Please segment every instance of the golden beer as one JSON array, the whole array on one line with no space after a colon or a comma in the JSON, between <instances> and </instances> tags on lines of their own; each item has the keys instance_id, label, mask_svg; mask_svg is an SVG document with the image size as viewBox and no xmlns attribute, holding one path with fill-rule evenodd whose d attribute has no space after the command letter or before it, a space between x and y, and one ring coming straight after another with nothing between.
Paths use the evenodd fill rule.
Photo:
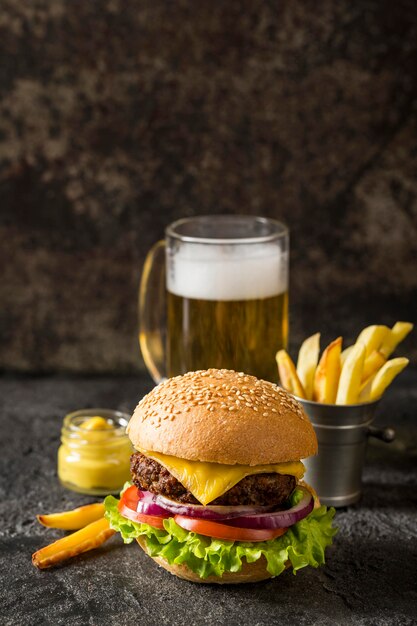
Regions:
<instances>
[{"instance_id":1,"label":"golden beer","mask_svg":"<svg viewBox=\"0 0 417 626\"><path fill-rule=\"evenodd\" d=\"M214 215L184 218L168 226L166 230L166 239L155 244L145 260L140 287L139 301L140 325L139 340L144 361L154 381L159 384L164 378L208 368L226 368L245 372L276 383L278 378L275 354L279 349L286 348L288 339L288 263L289 247L288 230L283 224L269 218L239 215Z\"/></svg>"},{"instance_id":2,"label":"golden beer","mask_svg":"<svg viewBox=\"0 0 417 626\"><path fill-rule=\"evenodd\" d=\"M277 349L287 348L288 326L288 293L284 292L275 296L259 299L222 301L185 298L168 292L167 349L167 364L168 376L173 376L194 370L206 369L210 367L232 369L245 372L273 382L277 382L277 371L275 356Z\"/></svg>"}]
</instances>

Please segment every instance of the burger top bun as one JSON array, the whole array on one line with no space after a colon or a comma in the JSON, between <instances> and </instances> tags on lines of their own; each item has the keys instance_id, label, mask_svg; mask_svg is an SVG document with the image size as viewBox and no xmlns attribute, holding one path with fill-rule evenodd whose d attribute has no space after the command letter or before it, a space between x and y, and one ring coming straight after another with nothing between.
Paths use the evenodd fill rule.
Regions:
<instances>
[{"instance_id":1,"label":"burger top bun","mask_svg":"<svg viewBox=\"0 0 417 626\"><path fill-rule=\"evenodd\" d=\"M274 384L243 373L222 369L209 369L171 378L156 387L140 401L126 429L135 448L157 452L185 459L228 464L260 465L300 460L317 453L317 440L312 426L301 406L291 395Z\"/></svg>"}]
</instances>

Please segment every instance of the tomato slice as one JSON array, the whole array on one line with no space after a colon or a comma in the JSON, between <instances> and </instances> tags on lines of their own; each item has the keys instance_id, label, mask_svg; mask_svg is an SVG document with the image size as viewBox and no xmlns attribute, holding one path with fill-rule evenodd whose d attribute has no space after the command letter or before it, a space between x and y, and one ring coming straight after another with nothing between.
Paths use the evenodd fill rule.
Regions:
<instances>
[{"instance_id":1,"label":"tomato slice","mask_svg":"<svg viewBox=\"0 0 417 626\"><path fill-rule=\"evenodd\" d=\"M197 518L193 518L181 515L175 515L174 519L177 524L186 530L195 532L199 534L215 538L233 541L240 541L257 542L270 540L283 535L287 530L287 528L269 529L252 529L235 527L220 523Z\"/></svg>"},{"instance_id":2,"label":"tomato slice","mask_svg":"<svg viewBox=\"0 0 417 626\"><path fill-rule=\"evenodd\" d=\"M134 484L126 490L121 497L118 505L118 509L121 515L126 518L139 523L145 523L158 529L164 530L163 520L169 517L169 515L163 516L149 515L137 512L137 506L140 499L140 492Z\"/></svg>"},{"instance_id":3,"label":"tomato slice","mask_svg":"<svg viewBox=\"0 0 417 626\"><path fill-rule=\"evenodd\" d=\"M135 485L131 485L121 496L121 500L123 500L126 505L130 508L136 511L137 505L140 499L140 495L141 493Z\"/></svg>"}]
</instances>

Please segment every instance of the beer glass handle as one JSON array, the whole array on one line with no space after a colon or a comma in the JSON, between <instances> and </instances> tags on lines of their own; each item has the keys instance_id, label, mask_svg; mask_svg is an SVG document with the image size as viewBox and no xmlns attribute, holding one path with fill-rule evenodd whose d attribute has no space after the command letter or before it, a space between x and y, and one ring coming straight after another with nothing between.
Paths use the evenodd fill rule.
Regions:
<instances>
[{"instance_id":1,"label":"beer glass handle","mask_svg":"<svg viewBox=\"0 0 417 626\"><path fill-rule=\"evenodd\" d=\"M166 242L162 239L152 247L145 260L139 290L139 343L145 364L154 381L158 384L166 378L166 304L165 271L165 252Z\"/></svg>"}]
</instances>

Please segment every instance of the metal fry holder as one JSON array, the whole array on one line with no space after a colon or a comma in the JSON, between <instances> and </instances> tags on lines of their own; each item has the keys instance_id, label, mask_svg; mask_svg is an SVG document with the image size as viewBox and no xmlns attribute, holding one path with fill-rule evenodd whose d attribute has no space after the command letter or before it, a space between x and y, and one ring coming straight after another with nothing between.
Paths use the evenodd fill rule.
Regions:
<instances>
[{"instance_id":1,"label":"metal fry holder","mask_svg":"<svg viewBox=\"0 0 417 626\"><path fill-rule=\"evenodd\" d=\"M388 443L393 441L395 437L395 432L391 427L377 428L372 425L378 401L352 405L335 405L323 404L298 398L313 425L318 439L318 455L305 460L306 472L305 479L317 492L322 503L336 507L348 506L358 501L361 497L362 475L368 437L374 437Z\"/></svg>"}]
</instances>

